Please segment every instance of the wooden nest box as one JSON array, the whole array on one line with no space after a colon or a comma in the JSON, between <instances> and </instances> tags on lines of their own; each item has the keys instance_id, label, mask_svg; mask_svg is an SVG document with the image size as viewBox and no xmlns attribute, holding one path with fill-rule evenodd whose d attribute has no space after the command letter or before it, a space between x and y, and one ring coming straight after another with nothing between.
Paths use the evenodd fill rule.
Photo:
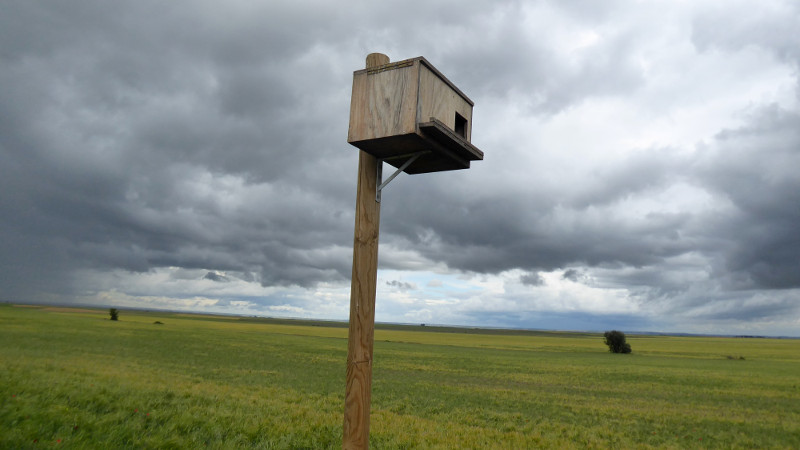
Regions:
<instances>
[{"instance_id":1,"label":"wooden nest box","mask_svg":"<svg viewBox=\"0 0 800 450\"><path fill-rule=\"evenodd\" d=\"M470 143L472 124L473 102L422 56L354 72L348 139L349 143L370 154L410 174L444 171L469 168L471 161L483 159L483 152Z\"/></svg>"}]
</instances>

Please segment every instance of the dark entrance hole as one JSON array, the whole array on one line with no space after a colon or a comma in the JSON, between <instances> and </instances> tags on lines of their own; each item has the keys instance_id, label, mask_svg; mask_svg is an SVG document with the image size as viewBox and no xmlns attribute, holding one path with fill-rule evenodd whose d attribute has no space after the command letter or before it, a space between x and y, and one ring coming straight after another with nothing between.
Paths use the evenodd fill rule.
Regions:
<instances>
[{"instance_id":1,"label":"dark entrance hole","mask_svg":"<svg viewBox=\"0 0 800 450\"><path fill-rule=\"evenodd\" d=\"M467 119L462 116L456 112L455 115L455 125L454 129L455 133L459 135L465 139L467 138Z\"/></svg>"}]
</instances>

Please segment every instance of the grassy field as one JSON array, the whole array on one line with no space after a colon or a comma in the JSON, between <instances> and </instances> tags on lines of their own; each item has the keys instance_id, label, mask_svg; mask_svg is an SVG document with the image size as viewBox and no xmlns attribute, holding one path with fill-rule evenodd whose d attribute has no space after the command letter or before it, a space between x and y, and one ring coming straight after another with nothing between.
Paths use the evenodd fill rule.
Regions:
<instances>
[{"instance_id":1,"label":"grassy field","mask_svg":"<svg viewBox=\"0 0 800 450\"><path fill-rule=\"evenodd\" d=\"M370 443L378 448L800 448L800 340L643 336L628 336L633 355L610 355L598 334L513 332L387 327L376 331ZM340 448L347 330L334 324L123 311L118 322L108 320L108 311L0 305L0 448L332 448Z\"/></svg>"}]
</instances>

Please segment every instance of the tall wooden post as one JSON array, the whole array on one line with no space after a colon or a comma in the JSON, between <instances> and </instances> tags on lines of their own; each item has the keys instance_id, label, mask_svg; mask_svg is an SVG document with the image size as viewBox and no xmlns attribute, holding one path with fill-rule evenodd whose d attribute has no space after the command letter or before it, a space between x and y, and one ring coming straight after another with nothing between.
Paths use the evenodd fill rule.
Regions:
<instances>
[{"instance_id":1,"label":"tall wooden post","mask_svg":"<svg viewBox=\"0 0 800 450\"><path fill-rule=\"evenodd\" d=\"M375 307L380 215L380 204L376 200L376 194L379 160L364 151L360 151L359 160L355 222L348 346L343 434L343 449L368 449L373 352ZM367 56L366 69L390 63L388 56L376 52Z\"/></svg>"},{"instance_id":2,"label":"tall wooden post","mask_svg":"<svg viewBox=\"0 0 800 450\"><path fill-rule=\"evenodd\" d=\"M382 160L397 168L397 172L387 178L382 187L401 172L416 174L470 168L470 161L483 160L483 152L470 143L473 102L422 56L389 64L387 55L374 53L367 56L366 69L354 71L348 142L360 149L352 274L349 332L343 434L343 449L364 449L368 448L371 392L380 207L377 189L380 180L379 169Z\"/></svg>"}]
</instances>

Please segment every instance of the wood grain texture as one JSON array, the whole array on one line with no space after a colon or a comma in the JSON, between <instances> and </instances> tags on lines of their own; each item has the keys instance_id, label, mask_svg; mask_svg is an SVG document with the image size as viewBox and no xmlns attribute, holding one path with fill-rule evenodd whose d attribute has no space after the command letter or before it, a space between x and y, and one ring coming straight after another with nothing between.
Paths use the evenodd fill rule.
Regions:
<instances>
[{"instance_id":1,"label":"wood grain texture","mask_svg":"<svg viewBox=\"0 0 800 450\"><path fill-rule=\"evenodd\" d=\"M420 73L418 106L419 110L418 117L418 122L427 122L432 118L439 120L452 130L455 130L455 112L467 119L466 140L470 142L472 119L472 105L437 74L425 65L421 65Z\"/></svg>"},{"instance_id":2,"label":"wood grain texture","mask_svg":"<svg viewBox=\"0 0 800 450\"><path fill-rule=\"evenodd\" d=\"M471 141L472 115L473 105L472 101L424 58L418 57L393 63L386 63L370 68L354 72L348 135L348 142L363 148L369 145L368 141L381 141L381 147L388 139L399 137L402 141L410 134L419 133L417 125L435 118L453 130L457 129L455 113L466 119L466 128L463 135L467 141ZM392 152L370 149L371 153L383 158L382 153Z\"/></svg>"},{"instance_id":3,"label":"wood grain texture","mask_svg":"<svg viewBox=\"0 0 800 450\"><path fill-rule=\"evenodd\" d=\"M366 58L366 68L373 68L388 64L390 63L390 59L387 55L380 53L369 53Z\"/></svg>"},{"instance_id":4,"label":"wood grain texture","mask_svg":"<svg viewBox=\"0 0 800 450\"><path fill-rule=\"evenodd\" d=\"M412 64L377 72L359 71L354 74L348 137L349 142L413 133L417 122L416 109L419 64Z\"/></svg>"},{"instance_id":5,"label":"wood grain texture","mask_svg":"<svg viewBox=\"0 0 800 450\"><path fill-rule=\"evenodd\" d=\"M398 168L404 165L410 153L423 153L411 165L404 168L406 173L412 174L464 169L469 168L469 161L483 159L483 153L470 143L471 139L473 102L422 56L392 63L384 63L354 72L348 142L362 150ZM440 129L440 124L453 132L446 132ZM427 133L422 125L429 125Z\"/></svg>"},{"instance_id":6,"label":"wood grain texture","mask_svg":"<svg viewBox=\"0 0 800 450\"><path fill-rule=\"evenodd\" d=\"M377 183L377 169L380 162L373 156L360 150L355 220L350 312L342 448L347 449L368 449L374 331L375 305L380 217L380 205L375 198ZM367 68L387 63L389 57L379 57L371 55L367 59Z\"/></svg>"}]
</instances>

